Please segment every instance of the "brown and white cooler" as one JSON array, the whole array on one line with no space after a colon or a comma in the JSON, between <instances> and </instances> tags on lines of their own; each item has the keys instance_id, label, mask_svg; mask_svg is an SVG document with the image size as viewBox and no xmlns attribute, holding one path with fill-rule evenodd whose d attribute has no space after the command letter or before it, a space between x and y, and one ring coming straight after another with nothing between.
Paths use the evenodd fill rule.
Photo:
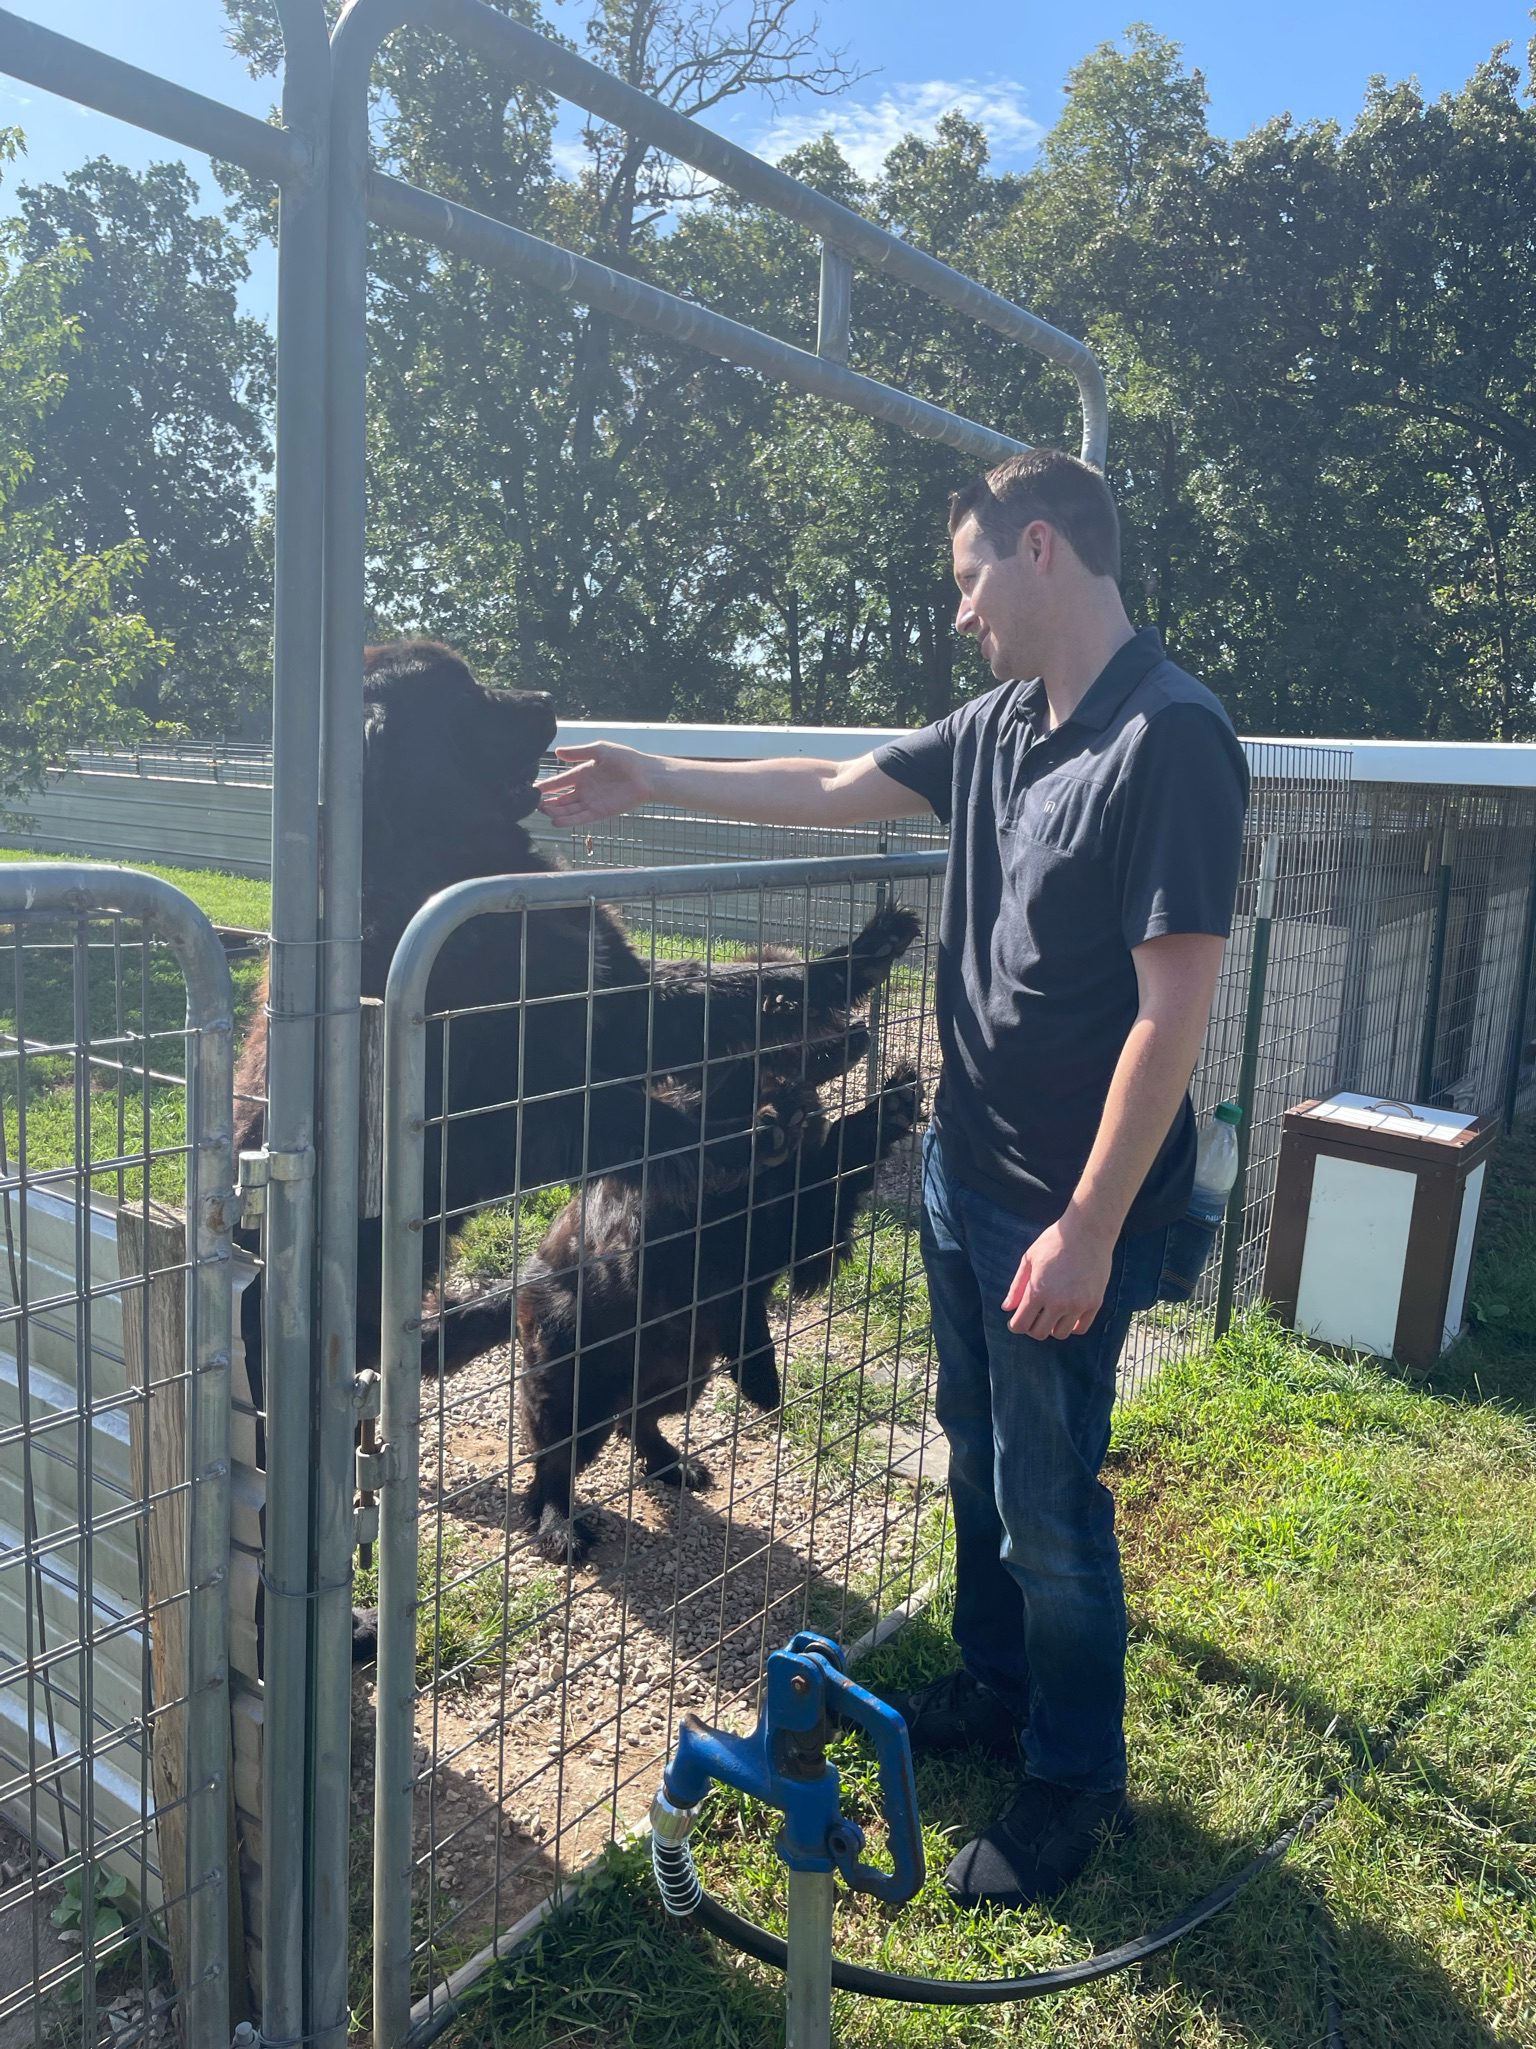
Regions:
<instances>
[{"instance_id":1,"label":"brown and white cooler","mask_svg":"<svg viewBox=\"0 0 1536 2049\"><path fill-rule=\"evenodd\" d=\"M1498 1133L1495 1121L1346 1091L1301 1103L1285 1114L1263 1291L1282 1321L1321 1342L1389 1357L1418 1372L1429 1369L1462 1329L1468 1279L1488 1153Z\"/></svg>"}]
</instances>

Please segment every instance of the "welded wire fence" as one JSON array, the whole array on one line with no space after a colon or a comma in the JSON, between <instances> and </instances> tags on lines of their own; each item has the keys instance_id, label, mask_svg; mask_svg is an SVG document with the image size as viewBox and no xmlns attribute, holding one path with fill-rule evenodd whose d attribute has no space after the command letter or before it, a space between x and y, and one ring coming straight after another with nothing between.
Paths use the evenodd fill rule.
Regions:
<instances>
[{"instance_id":1,"label":"welded wire fence","mask_svg":"<svg viewBox=\"0 0 1536 2049\"><path fill-rule=\"evenodd\" d=\"M1342 906L1351 932L1337 1085L1489 1115L1499 1112L1530 1035L1515 1012L1529 1009L1528 944L1536 882L1536 792L1371 784L1357 789L1354 824L1355 856Z\"/></svg>"},{"instance_id":2,"label":"welded wire fence","mask_svg":"<svg viewBox=\"0 0 1536 2049\"><path fill-rule=\"evenodd\" d=\"M380 2042L399 2040L408 1999L427 2002L488 1931L510 1926L642 1815L682 1713L726 1716L754 1698L766 1653L807 1623L853 1640L938 1574L943 1546L942 1467L931 1403L931 1338L915 1236L917 1131L933 1066L930 980L942 854L875 876L869 863L776 863L755 892L740 868L690 878L604 875L644 975L615 989L613 931L565 875L520 878L537 911L475 919L431 983L414 1079L426 1111L418 1166L395 1164L385 1194L385 1437L402 1478L386 1485L381 1536L377 1899L394 1901L400 1929L375 1928L381 1969L398 1935L398 1968L374 2018ZM390 1142L412 1111L395 1089L412 1001L387 1001ZM513 993L498 1004L457 978L467 963L501 960ZM428 1267L450 1239L425 1325L415 1276L397 1277L425 1242ZM755 894L760 938L741 937L743 906Z\"/></svg>"},{"instance_id":3,"label":"welded wire fence","mask_svg":"<svg viewBox=\"0 0 1536 2049\"><path fill-rule=\"evenodd\" d=\"M231 989L221 947L196 908L160 883L99 870L14 867L0 874L0 2020L6 2043L80 2044L227 2040L230 1993L229 1423L232 1280L229 1233Z\"/></svg>"}]
</instances>

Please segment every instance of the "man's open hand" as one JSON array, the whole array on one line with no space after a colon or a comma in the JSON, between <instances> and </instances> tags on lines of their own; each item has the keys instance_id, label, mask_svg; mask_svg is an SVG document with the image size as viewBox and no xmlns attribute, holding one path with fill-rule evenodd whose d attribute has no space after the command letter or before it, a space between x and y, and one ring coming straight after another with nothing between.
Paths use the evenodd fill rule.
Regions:
<instances>
[{"instance_id":1,"label":"man's open hand","mask_svg":"<svg viewBox=\"0 0 1536 2049\"><path fill-rule=\"evenodd\" d=\"M1009 1313L1009 1330L1038 1339L1063 1338L1088 1330L1100 1310L1109 1281L1114 1247L1087 1230L1058 1223L1041 1232L1022 1256L1016 1275L1001 1305Z\"/></svg>"},{"instance_id":2,"label":"man's open hand","mask_svg":"<svg viewBox=\"0 0 1536 2049\"><path fill-rule=\"evenodd\" d=\"M587 826L642 805L654 797L652 758L637 750L615 743L593 742L582 745L555 748L557 758L564 766L537 785L541 811L559 826L575 828Z\"/></svg>"}]
</instances>

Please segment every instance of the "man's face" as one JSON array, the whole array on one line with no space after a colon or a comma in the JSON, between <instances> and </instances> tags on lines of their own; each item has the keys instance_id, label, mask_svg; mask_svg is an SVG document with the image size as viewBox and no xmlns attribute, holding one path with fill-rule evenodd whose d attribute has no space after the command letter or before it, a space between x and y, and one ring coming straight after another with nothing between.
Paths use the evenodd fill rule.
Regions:
<instances>
[{"instance_id":1,"label":"man's face","mask_svg":"<svg viewBox=\"0 0 1536 2049\"><path fill-rule=\"evenodd\" d=\"M957 632L975 637L996 681L1030 677L1038 672L1040 664L1031 651L1038 634L1031 629L1035 602L1036 566L1028 529L1011 555L999 558L974 519L966 519L952 536L953 573L961 595L955 622Z\"/></svg>"}]
</instances>

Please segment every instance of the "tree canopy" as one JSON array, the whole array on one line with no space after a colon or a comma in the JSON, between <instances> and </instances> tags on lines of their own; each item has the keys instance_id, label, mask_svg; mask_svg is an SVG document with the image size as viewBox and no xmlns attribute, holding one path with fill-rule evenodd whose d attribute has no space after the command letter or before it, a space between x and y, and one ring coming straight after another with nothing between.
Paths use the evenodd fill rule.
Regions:
<instances>
[{"instance_id":1,"label":"tree canopy","mask_svg":"<svg viewBox=\"0 0 1536 2049\"><path fill-rule=\"evenodd\" d=\"M1411 85L1371 80L1352 126L1277 118L1237 140L1211 133L1204 83L1173 42L1140 25L1075 67L1062 113L1027 172L994 169L983 129L954 113L862 179L828 135L786 162L794 173L1092 343L1111 388L1110 476L1127 525L1126 599L1254 732L1522 738L1536 730L1536 76L1501 47L1456 91L1430 101ZM913 724L984 684L974 651L955 640L943 513L964 461L417 244L376 234L370 267L370 601L376 630L429 631L459 643L491 674L548 686L567 715ZM26 465L7 485L18 517L45 516L62 560L111 564L115 592L172 651L125 667L114 701L149 718L227 727L258 686L267 627L263 553L271 341L237 309L245 234L267 230L265 197L239 187L228 221L198 212L185 174L165 165L138 177L99 159L54 187L23 188L10 259L54 294L61 330L48 403L28 415ZM593 122L575 145L547 94L414 29L389 40L376 73L375 150L384 168L799 344L815 346L817 253L811 237ZM683 111L704 114L742 92L838 94L852 75L791 0L755 0L728 15L690 0L593 0L582 36L594 60ZM853 366L1034 442L1077 445L1076 391L1067 376L883 276L855 271ZM236 44L260 73L280 55L271 0L225 0ZM494 0L516 18L555 33L532 0Z\"/></svg>"},{"instance_id":2,"label":"tree canopy","mask_svg":"<svg viewBox=\"0 0 1536 2049\"><path fill-rule=\"evenodd\" d=\"M31 489L35 471L33 450L61 401L80 334L63 305L87 258L81 247L61 242L44 259L28 258L15 227L0 231L0 803L38 785L47 764L66 745L127 738L143 724L130 696L157 668L165 650L125 596L144 560L132 542L92 552L61 545L56 530L57 507ZM18 142L12 131L0 131L0 163L13 156Z\"/></svg>"}]
</instances>

